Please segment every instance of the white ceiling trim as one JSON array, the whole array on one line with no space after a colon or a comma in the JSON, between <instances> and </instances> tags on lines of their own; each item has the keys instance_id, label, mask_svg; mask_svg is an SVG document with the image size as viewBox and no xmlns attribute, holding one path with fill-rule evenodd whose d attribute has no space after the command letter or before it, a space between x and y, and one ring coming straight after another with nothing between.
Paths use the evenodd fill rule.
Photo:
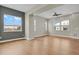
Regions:
<instances>
[{"instance_id":1,"label":"white ceiling trim","mask_svg":"<svg viewBox=\"0 0 79 59\"><path fill-rule=\"evenodd\" d=\"M37 15L44 17L48 19L55 17L56 16L52 16L54 13L55 12L59 14L65 15L74 13L75 12L79 12L79 7L78 9L79 5L77 4L65 4L67 5L58 6L60 7L53 8L47 11L43 12Z\"/></svg>"},{"instance_id":2,"label":"white ceiling trim","mask_svg":"<svg viewBox=\"0 0 79 59\"><path fill-rule=\"evenodd\" d=\"M27 12L37 6L37 4L0 4L3 6L17 10L24 12Z\"/></svg>"}]
</instances>

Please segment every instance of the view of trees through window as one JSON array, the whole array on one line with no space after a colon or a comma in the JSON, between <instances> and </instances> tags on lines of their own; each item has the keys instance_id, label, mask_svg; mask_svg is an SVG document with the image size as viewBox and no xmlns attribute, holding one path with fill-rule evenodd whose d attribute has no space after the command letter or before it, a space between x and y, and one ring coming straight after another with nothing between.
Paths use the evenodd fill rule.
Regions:
<instances>
[{"instance_id":1,"label":"view of trees through window","mask_svg":"<svg viewBox=\"0 0 79 59\"><path fill-rule=\"evenodd\" d=\"M16 31L14 32L18 31L22 31L22 18L20 17L9 15L5 14L4 17L4 32L13 32Z\"/></svg>"}]
</instances>

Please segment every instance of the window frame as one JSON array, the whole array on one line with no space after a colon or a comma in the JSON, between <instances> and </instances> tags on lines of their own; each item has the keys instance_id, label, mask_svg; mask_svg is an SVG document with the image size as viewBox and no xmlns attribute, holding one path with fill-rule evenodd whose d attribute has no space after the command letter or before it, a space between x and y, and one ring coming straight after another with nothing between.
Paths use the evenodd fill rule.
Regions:
<instances>
[{"instance_id":1,"label":"window frame","mask_svg":"<svg viewBox=\"0 0 79 59\"><path fill-rule=\"evenodd\" d=\"M4 14L3 17L3 32L20 32L24 31L22 29L22 17L18 16L16 16L8 14ZM9 16L21 18L21 29L19 30L7 31L5 31L5 30L4 26L5 28L4 16L7 15ZM13 24L13 26L14 26L14 25Z\"/></svg>"},{"instance_id":2,"label":"window frame","mask_svg":"<svg viewBox=\"0 0 79 59\"><path fill-rule=\"evenodd\" d=\"M64 26L68 26L70 22L69 20L61 20L63 21L60 21L56 23L55 24L54 26L56 31L63 31ZM58 27L61 29L57 30L57 28ZM61 23L63 23L64 21L64 24ZM68 21L68 24L67 22ZM66 22L65 22L65 21L66 21Z\"/></svg>"}]
</instances>

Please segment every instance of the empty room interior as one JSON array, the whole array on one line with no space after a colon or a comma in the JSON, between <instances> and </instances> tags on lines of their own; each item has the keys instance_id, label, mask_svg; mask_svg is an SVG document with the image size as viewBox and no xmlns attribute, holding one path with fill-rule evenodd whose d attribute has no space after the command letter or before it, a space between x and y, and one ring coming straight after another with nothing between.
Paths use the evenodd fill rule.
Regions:
<instances>
[{"instance_id":1,"label":"empty room interior","mask_svg":"<svg viewBox=\"0 0 79 59\"><path fill-rule=\"evenodd\" d=\"M79 55L79 4L0 4L0 55Z\"/></svg>"}]
</instances>

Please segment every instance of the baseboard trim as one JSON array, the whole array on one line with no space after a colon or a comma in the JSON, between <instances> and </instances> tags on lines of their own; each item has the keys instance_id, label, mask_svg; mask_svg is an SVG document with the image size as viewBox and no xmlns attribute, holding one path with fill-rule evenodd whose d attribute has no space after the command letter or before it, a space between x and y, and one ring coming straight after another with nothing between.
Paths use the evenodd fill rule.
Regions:
<instances>
[{"instance_id":1,"label":"baseboard trim","mask_svg":"<svg viewBox=\"0 0 79 59\"><path fill-rule=\"evenodd\" d=\"M15 38L17 39L12 39L0 41L0 43L11 42L9 41L21 40L25 38Z\"/></svg>"},{"instance_id":2,"label":"baseboard trim","mask_svg":"<svg viewBox=\"0 0 79 59\"><path fill-rule=\"evenodd\" d=\"M32 38L27 38L27 40L31 40L35 38L34 37Z\"/></svg>"},{"instance_id":3,"label":"baseboard trim","mask_svg":"<svg viewBox=\"0 0 79 59\"><path fill-rule=\"evenodd\" d=\"M45 37L43 36L48 36L48 34L43 34L45 35L35 36L34 38Z\"/></svg>"},{"instance_id":4,"label":"baseboard trim","mask_svg":"<svg viewBox=\"0 0 79 59\"><path fill-rule=\"evenodd\" d=\"M50 35L48 36L53 36L65 38L74 39L79 39L78 37L69 36L59 35Z\"/></svg>"}]
</instances>

